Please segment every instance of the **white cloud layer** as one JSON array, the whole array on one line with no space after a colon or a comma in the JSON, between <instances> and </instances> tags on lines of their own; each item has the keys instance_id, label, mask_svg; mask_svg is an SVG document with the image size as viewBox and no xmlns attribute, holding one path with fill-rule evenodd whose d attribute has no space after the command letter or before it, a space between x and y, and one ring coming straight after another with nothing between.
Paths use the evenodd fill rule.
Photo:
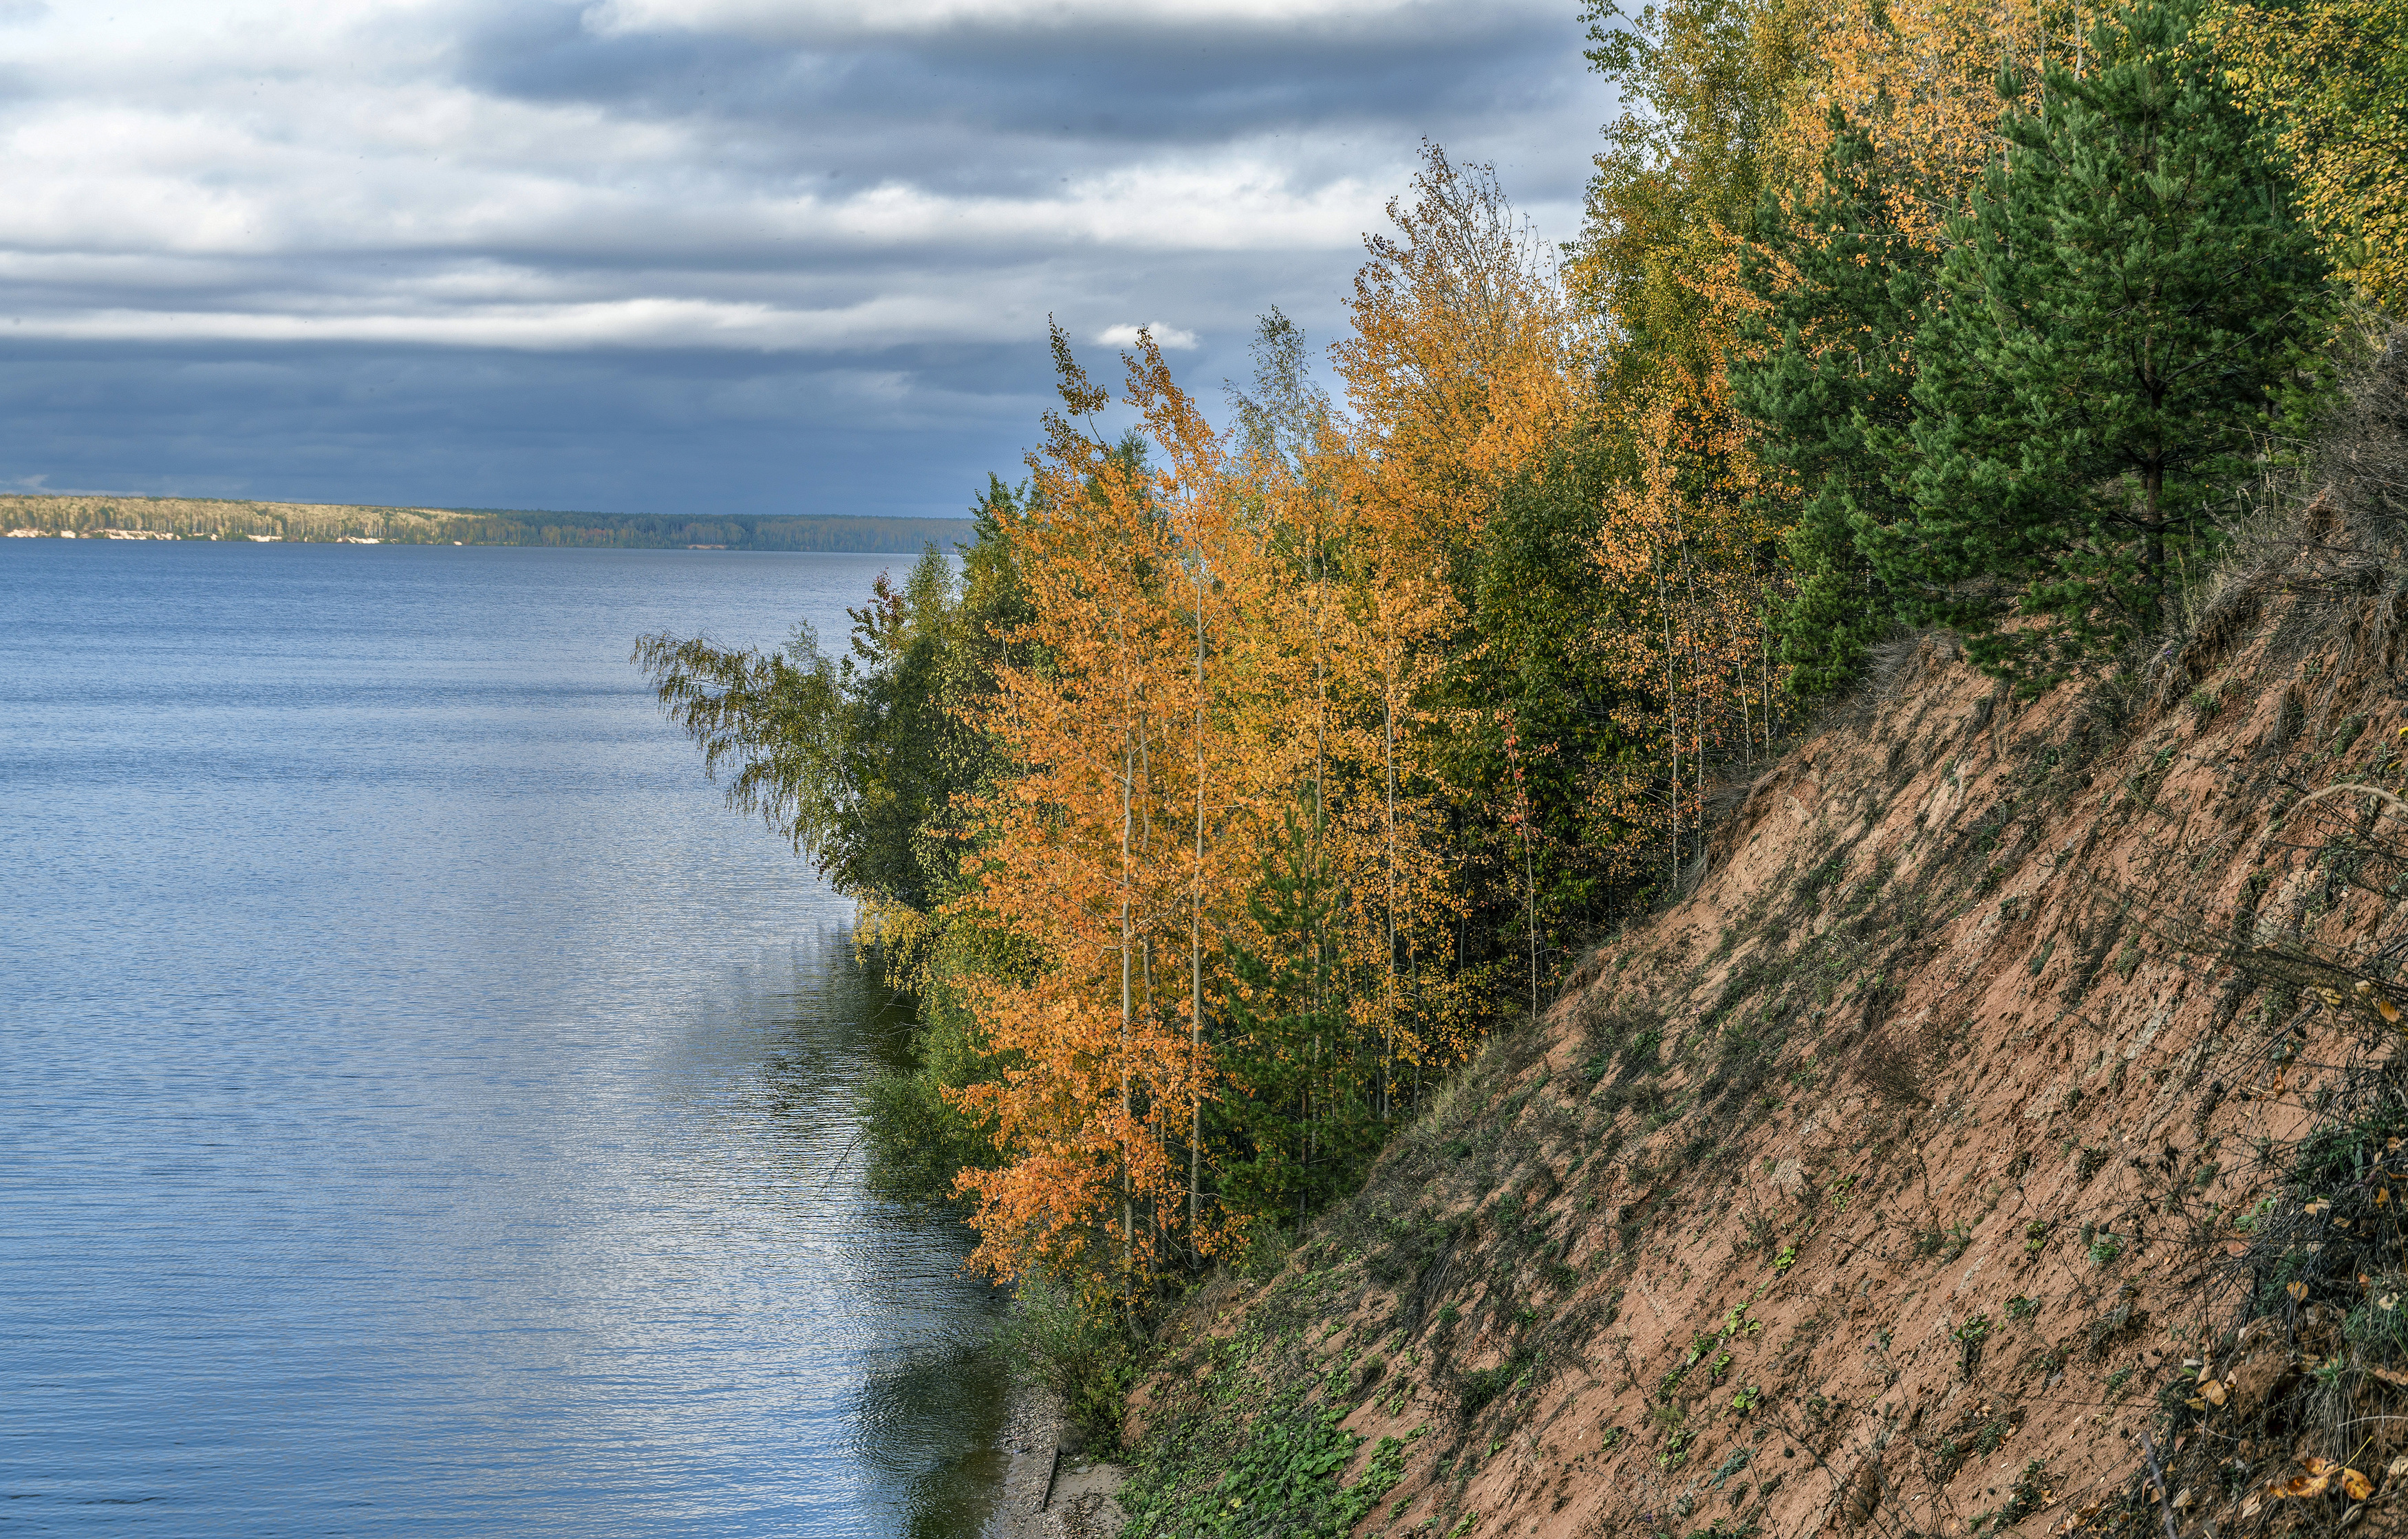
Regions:
<instances>
[{"instance_id":1,"label":"white cloud layer","mask_svg":"<svg viewBox=\"0 0 2408 1539\"><path fill-rule=\"evenodd\" d=\"M1195 332L1157 323L1150 323L1143 326L1132 323L1110 325L1096 335L1095 340L1100 345L1119 349L1133 349L1140 344L1141 332L1149 332L1156 345L1164 351L1189 351L1198 347L1199 338Z\"/></svg>"},{"instance_id":2,"label":"white cloud layer","mask_svg":"<svg viewBox=\"0 0 2408 1539\"><path fill-rule=\"evenodd\" d=\"M882 4L798 4L789 0L596 0L582 11L583 25L602 36L676 32L735 35L760 41L824 46L953 34L1056 36L1071 32L1146 30L1194 33L1246 28L1284 36L1446 35L1530 15L1560 19L1558 7L1527 0L1492 0L1479 7L1435 0L889 0Z\"/></svg>"},{"instance_id":3,"label":"white cloud layer","mask_svg":"<svg viewBox=\"0 0 2408 1539\"><path fill-rule=\"evenodd\" d=\"M979 408L1025 423L1049 316L1110 346L1134 340L1132 315L1177 314L1154 335L1211 368L1273 303L1326 331L1364 233L1404 182L1424 137L1495 161L1548 234L1570 235L1604 95L1584 70L1562 0L1465 7L1413 0L125 0L45 7L0 1L0 337L110 381L144 348L257 364L270 378L408 349L553 357L695 352L775 378L852 381L753 391L866 432ZM36 436L0 453L0 479L82 477L64 464L11 462ZM111 437L96 425L40 413L58 442ZM272 456L280 420L265 405L242 418ZM643 391L620 404L648 421L682 410Z\"/></svg>"}]
</instances>

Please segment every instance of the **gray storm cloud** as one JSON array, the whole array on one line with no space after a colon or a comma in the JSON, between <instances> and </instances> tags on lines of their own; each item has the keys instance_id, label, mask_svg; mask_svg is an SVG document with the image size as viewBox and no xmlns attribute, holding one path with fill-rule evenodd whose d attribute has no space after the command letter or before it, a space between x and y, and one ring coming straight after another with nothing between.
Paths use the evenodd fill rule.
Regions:
<instances>
[{"instance_id":1,"label":"gray storm cloud","mask_svg":"<svg viewBox=\"0 0 2408 1539\"><path fill-rule=\"evenodd\" d=\"M1543 231L1569 235L1607 96L1584 71L1569 7L1379 5L1330 0L894 0L861 7L710 0L480 4L0 6L0 120L8 134L0 277L10 352L0 481L29 486L646 511L949 512L1026 439L1045 387L1044 324L1058 315L1075 338L1121 339L1150 324L1207 387L1239 372L1250 318L1275 303L1327 335L1359 247L1426 137L1495 162Z\"/></svg>"}]
</instances>

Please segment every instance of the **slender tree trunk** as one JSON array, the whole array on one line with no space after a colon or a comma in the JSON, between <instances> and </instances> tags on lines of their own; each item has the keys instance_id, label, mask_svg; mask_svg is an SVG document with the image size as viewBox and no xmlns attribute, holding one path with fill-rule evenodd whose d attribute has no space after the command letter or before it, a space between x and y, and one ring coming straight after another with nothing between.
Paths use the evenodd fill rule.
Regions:
<instances>
[{"instance_id":1,"label":"slender tree trunk","mask_svg":"<svg viewBox=\"0 0 2408 1539\"><path fill-rule=\"evenodd\" d=\"M1774 734L1773 724L1773 688L1770 673L1769 627L1758 622L1759 652L1759 675L1765 707L1764 719L1765 733L1764 740L1767 757L1770 758Z\"/></svg>"},{"instance_id":2,"label":"slender tree trunk","mask_svg":"<svg viewBox=\"0 0 2408 1539\"><path fill-rule=\"evenodd\" d=\"M1392 1111L1391 1088L1398 1007L1397 964L1397 798L1394 655L1392 651L1384 704L1384 755L1386 811L1386 1013L1381 1079L1381 1116L1384 1124Z\"/></svg>"},{"instance_id":3,"label":"slender tree trunk","mask_svg":"<svg viewBox=\"0 0 2408 1539\"><path fill-rule=\"evenodd\" d=\"M2153 629L2160 619L2164 609L2165 554L2165 531L2162 513L2164 474L2162 463L2150 463L2144 471L2146 515L2143 622L2144 630Z\"/></svg>"},{"instance_id":4,"label":"slender tree trunk","mask_svg":"<svg viewBox=\"0 0 2408 1539\"><path fill-rule=\"evenodd\" d=\"M1668 741L1670 755L1669 860L1668 891L1677 889L1680 856L1680 750L1671 611L1659 569L1653 573L1659 607L1662 611L1665 649L1668 724Z\"/></svg>"},{"instance_id":5,"label":"slender tree trunk","mask_svg":"<svg viewBox=\"0 0 2408 1539\"><path fill-rule=\"evenodd\" d=\"M1313 807L1311 852L1312 891L1316 901L1322 890L1326 810L1326 657L1323 632L1326 569L1326 532L1318 526L1321 511L1316 503L1312 616L1315 681ZM1311 1007L1317 1022L1326 1000L1326 940L1318 921L1312 926ZM1309 1115L1306 1123L1307 1167L1309 1171L1313 1139L1312 1120ZM1319 1070L1319 1036L1315 1034L1312 1070Z\"/></svg>"},{"instance_id":6,"label":"slender tree trunk","mask_svg":"<svg viewBox=\"0 0 2408 1539\"><path fill-rule=\"evenodd\" d=\"M1538 1014L1538 932L1535 916L1535 876L1526 813L1524 819L1524 839L1526 864L1526 900L1529 970L1530 1011L1534 1021Z\"/></svg>"},{"instance_id":7,"label":"slender tree trunk","mask_svg":"<svg viewBox=\"0 0 2408 1539\"><path fill-rule=\"evenodd\" d=\"M1121 952L1120 1094L1124 1146L1122 1178L1123 1190L1124 1269L1132 1265L1134 1219L1128 1142L1133 1108L1129 1056L1133 1027L1134 944L1131 859L1133 808L1134 744L1124 743L1124 815L1121 835L1122 885L1120 913Z\"/></svg>"},{"instance_id":8,"label":"slender tree trunk","mask_svg":"<svg viewBox=\"0 0 2408 1539\"><path fill-rule=\"evenodd\" d=\"M1692 756L1698 800L1700 804L1700 817L1695 826L1702 842L1704 806L1703 761L1705 756L1707 692L1702 681L1702 663L1694 659L1695 652L1693 647L1692 680L1693 712L1698 741L1696 753ZM1688 595L1691 615L1695 618L1699 612L1695 588L1694 568L1686 560L1684 554L1684 580Z\"/></svg>"},{"instance_id":9,"label":"slender tree trunk","mask_svg":"<svg viewBox=\"0 0 2408 1539\"><path fill-rule=\"evenodd\" d=\"M1515 790L1515 821L1520 828L1526 865L1526 934L1528 956L1528 979L1531 1014L1535 1020L1538 1011L1538 956L1535 908L1535 871L1530 831L1530 806L1518 753L1518 724L1509 712L1506 719L1509 769Z\"/></svg>"},{"instance_id":10,"label":"slender tree trunk","mask_svg":"<svg viewBox=\"0 0 2408 1539\"><path fill-rule=\"evenodd\" d=\"M1148 788L1148 796L1137 799L1139 810L1139 864L1148 864L1151 860L1151 819L1153 804L1151 795L1150 726L1144 707L1140 707L1139 714L1138 773ZM1143 998L1149 1010L1154 1007L1149 974Z\"/></svg>"},{"instance_id":11,"label":"slender tree trunk","mask_svg":"<svg viewBox=\"0 0 2408 1539\"><path fill-rule=\"evenodd\" d=\"M1133 798L1137 811L1138 851L1135 864L1151 869L1152 787L1151 783L1151 728L1147 710L1141 705L1138 713L1137 778L1144 784L1147 795ZM1158 1024L1160 1006L1152 973L1153 938L1150 919L1138 937L1139 978L1135 1012ZM1156 1105L1150 1093L1144 1118L1159 1149L1165 1136ZM1149 1198L1149 1207L1158 1212L1158 1199ZM1133 1116L1135 1110L1133 1095L1128 1109Z\"/></svg>"},{"instance_id":12,"label":"slender tree trunk","mask_svg":"<svg viewBox=\"0 0 2408 1539\"><path fill-rule=\"evenodd\" d=\"M1201 1112L1202 1095L1200 1043L1203 1019L1203 997L1200 941L1206 826L1206 752L1205 642L1203 611L1203 554L1200 545L1197 554L1195 685L1197 697L1196 731L1196 804L1193 891L1191 906L1191 1111L1187 1214L1190 1249L1199 1261Z\"/></svg>"}]
</instances>

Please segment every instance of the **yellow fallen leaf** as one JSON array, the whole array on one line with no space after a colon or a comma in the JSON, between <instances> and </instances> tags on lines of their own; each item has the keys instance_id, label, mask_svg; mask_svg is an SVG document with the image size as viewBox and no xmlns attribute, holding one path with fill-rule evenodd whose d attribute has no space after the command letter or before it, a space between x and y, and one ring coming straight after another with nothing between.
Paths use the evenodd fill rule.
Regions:
<instances>
[{"instance_id":1,"label":"yellow fallen leaf","mask_svg":"<svg viewBox=\"0 0 2408 1539\"><path fill-rule=\"evenodd\" d=\"M2211 1404L2220 1407L2226 1403L2228 1396L2227 1387L2216 1380L2211 1379L2203 1382L2200 1386L2200 1396Z\"/></svg>"},{"instance_id":2,"label":"yellow fallen leaf","mask_svg":"<svg viewBox=\"0 0 2408 1539\"><path fill-rule=\"evenodd\" d=\"M2387 998L2377 999L2375 1009L2386 1023L2398 1023L2402 1015L2400 1008Z\"/></svg>"},{"instance_id":3,"label":"yellow fallen leaf","mask_svg":"<svg viewBox=\"0 0 2408 1539\"><path fill-rule=\"evenodd\" d=\"M2185 1402L2186 1406L2195 1411L2207 1411L2210 1407L2208 1401L2200 1397L2191 1397Z\"/></svg>"},{"instance_id":4,"label":"yellow fallen leaf","mask_svg":"<svg viewBox=\"0 0 2408 1539\"><path fill-rule=\"evenodd\" d=\"M2290 1500L2306 1501L2320 1497L2333 1489L2337 1475L2319 1474L2295 1476L2282 1484L2280 1494Z\"/></svg>"},{"instance_id":5,"label":"yellow fallen leaf","mask_svg":"<svg viewBox=\"0 0 2408 1539\"><path fill-rule=\"evenodd\" d=\"M2372 1492L2372 1484L2367 1476L2354 1468L2344 1469L2341 1477L2344 1490L2352 1501L2365 1501Z\"/></svg>"},{"instance_id":6,"label":"yellow fallen leaf","mask_svg":"<svg viewBox=\"0 0 2408 1539\"><path fill-rule=\"evenodd\" d=\"M2304 1300L2308 1291L2307 1285L2300 1281L2286 1285L2286 1291L2294 1302Z\"/></svg>"},{"instance_id":7,"label":"yellow fallen leaf","mask_svg":"<svg viewBox=\"0 0 2408 1539\"><path fill-rule=\"evenodd\" d=\"M2398 1302L2399 1297L2398 1293L2387 1294L2376 1301L2377 1307L2386 1312L2394 1310Z\"/></svg>"}]
</instances>

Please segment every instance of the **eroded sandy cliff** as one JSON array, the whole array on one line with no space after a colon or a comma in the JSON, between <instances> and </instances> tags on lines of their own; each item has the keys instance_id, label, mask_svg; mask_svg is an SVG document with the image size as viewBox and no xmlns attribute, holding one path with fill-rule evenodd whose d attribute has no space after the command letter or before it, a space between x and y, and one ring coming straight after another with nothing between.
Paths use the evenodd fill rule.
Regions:
<instances>
[{"instance_id":1,"label":"eroded sandy cliff","mask_svg":"<svg viewBox=\"0 0 2408 1539\"><path fill-rule=\"evenodd\" d=\"M2401 789L2403 576L2382 530L2346 525L2346 495L2329 494L2228 581L2184 637L2141 667L2018 705L1935 636L1909 643L1854 718L1830 724L1741 794L1689 898L1596 951L1538 1027L1493 1045L1446 1103L1399 1141L1366 1192L1264 1286L1224 1285L1172 1326L1174 1360L1139 1397L1138 1429L1165 1446L1240 1448L1274 1423L1307 1429L1317 1406L1366 1439L1349 1477L1386 1487L1356 1532L1498 1535L2143 1532L2176 1535L2408 1523L2408 1406L2388 1297L2408 1316L2388 1187L2400 1156L2397 984L2408 813L2365 786Z\"/></svg>"}]
</instances>

